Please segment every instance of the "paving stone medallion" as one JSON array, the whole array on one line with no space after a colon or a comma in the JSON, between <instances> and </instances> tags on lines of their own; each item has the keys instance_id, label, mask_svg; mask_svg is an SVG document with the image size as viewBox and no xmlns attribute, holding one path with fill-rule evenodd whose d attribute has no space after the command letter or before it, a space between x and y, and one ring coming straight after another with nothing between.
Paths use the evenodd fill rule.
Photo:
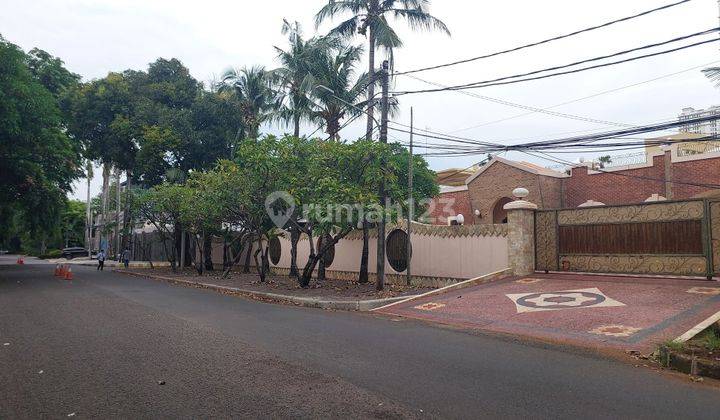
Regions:
<instances>
[{"instance_id":1,"label":"paving stone medallion","mask_svg":"<svg viewBox=\"0 0 720 420\"><path fill-rule=\"evenodd\" d=\"M626 305L607 296L597 288L589 288L585 289L570 290L562 291L525 293L517 294L507 294L506 296L516 304L517 313L584 308L593 308L625 306Z\"/></svg>"}]
</instances>

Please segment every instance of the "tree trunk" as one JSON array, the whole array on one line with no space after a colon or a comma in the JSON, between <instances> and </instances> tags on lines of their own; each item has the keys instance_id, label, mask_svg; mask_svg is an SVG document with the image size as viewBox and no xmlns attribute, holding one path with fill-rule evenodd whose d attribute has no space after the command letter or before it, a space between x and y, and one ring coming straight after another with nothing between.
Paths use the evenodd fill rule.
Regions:
<instances>
[{"instance_id":1,"label":"tree trunk","mask_svg":"<svg viewBox=\"0 0 720 420\"><path fill-rule=\"evenodd\" d=\"M300 135L300 116L301 115L297 114L293 116L294 122L293 120L294 128L294 137L298 138Z\"/></svg>"},{"instance_id":2,"label":"tree trunk","mask_svg":"<svg viewBox=\"0 0 720 420\"><path fill-rule=\"evenodd\" d=\"M203 251L205 259L204 260L205 271L213 271L214 269L212 257L212 235L208 235L208 236L204 238L203 247Z\"/></svg>"},{"instance_id":3,"label":"tree trunk","mask_svg":"<svg viewBox=\"0 0 720 420\"><path fill-rule=\"evenodd\" d=\"M248 247L246 255L245 263L244 264L243 273L250 273L251 254L252 252L252 245L253 243L252 238L251 236L248 240Z\"/></svg>"},{"instance_id":4,"label":"tree trunk","mask_svg":"<svg viewBox=\"0 0 720 420\"><path fill-rule=\"evenodd\" d=\"M258 260L258 254L262 252L262 250L263 250L261 241L259 239L258 244L258 249L254 252L253 257L254 261L256 265L256 269L260 278L260 281L264 283L265 281L265 277L264 264Z\"/></svg>"},{"instance_id":5,"label":"tree trunk","mask_svg":"<svg viewBox=\"0 0 720 420\"><path fill-rule=\"evenodd\" d=\"M195 252L191 253L193 257L195 264L196 269L201 277L203 275L204 261L204 234L202 235L193 235L195 242L195 250L200 254L196 260L195 257Z\"/></svg>"},{"instance_id":6,"label":"tree trunk","mask_svg":"<svg viewBox=\"0 0 720 420\"><path fill-rule=\"evenodd\" d=\"M100 248L107 252L108 244L107 240L103 244L103 238L107 236L106 228L108 216L109 183L111 174L111 165L105 162L103 165L102 178L103 176L102 195L102 212L100 228L100 238L99 242Z\"/></svg>"},{"instance_id":7,"label":"tree trunk","mask_svg":"<svg viewBox=\"0 0 720 420\"><path fill-rule=\"evenodd\" d=\"M245 249L245 245L243 245L244 239L241 242L240 249L228 266L226 267L224 272L223 273L222 277L225 278L228 276L233 266L234 266L239 263L240 260L242 256L243 250Z\"/></svg>"},{"instance_id":8,"label":"tree trunk","mask_svg":"<svg viewBox=\"0 0 720 420\"><path fill-rule=\"evenodd\" d=\"M318 262L318 272L317 281L319 282L325 280L325 258L323 255ZM325 235L321 235L318 240L318 250L322 250L325 242L327 242L327 239L325 239Z\"/></svg>"},{"instance_id":9,"label":"tree trunk","mask_svg":"<svg viewBox=\"0 0 720 420\"><path fill-rule=\"evenodd\" d=\"M369 281L368 274L369 245L369 225L368 221L364 219L362 223L363 235L363 246L361 256L360 269L358 281L360 283L366 283Z\"/></svg>"},{"instance_id":10,"label":"tree trunk","mask_svg":"<svg viewBox=\"0 0 720 420\"><path fill-rule=\"evenodd\" d=\"M131 201L131 178L132 174L131 170L126 170L126 187L125 202L123 218L123 224L122 249L129 249L132 238L133 229L132 228Z\"/></svg>"},{"instance_id":11,"label":"tree trunk","mask_svg":"<svg viewBox=\"0 0 720 420\"><path fill-rule=\"evenodd\" d=\"M265 282L266 275L269 273L270 264L269 263L269 247L267 246L266 245L261 253L262 272L261 277L261 282Z\"/></svg>"},{"instance_id":12,"label":"tree trunk","mask_svg":"<svg viewBox=\"0 0 720 420\"><path fill-rule=\"evenodd\" d=\"M297 264L297 247L300 237L300 232L297 227L293 227L290 231L291 237L291 248L290 252L291 254L290 271L289 275L292 277L298 277L299 275Z\"/></svg>"},{"instance_id":13,"label":"tree trunk","mask_svg":"<svg viewBox=\"0 0 720 420\"><path fill-rule=\"evenodd\" d=\"M114 252L117 261L120 261L120 256L122 251L120 241L120 232L121 228L120 223L121 197L121 188L120 184L121 178L121 170L118 168L116 168L116 211L115 242L115 247Z\"/></svg>"},{"instance_id":14,"label":"tree trunk","mask_svg":"<svg viewBox=\"0 0 720 420\"><path fill-rule=\"evenodd\" d=\"M368 103L367 114L367 119L366 140L371 140L374 126L374 106L375 84L375 45L376 43L374 30L370 27L368 28L369 34L369 49L368 53L369 67L369 84L367 90Z\"/></svg>"},{"instance_id":15,"label":"tree trunk","mask_svg":"<svg viewBox=\"0 0 720 420\"><path fill-rule=\"evenodd\" d=\"M324 241L322 247L319 247L317 254L311 242L311 247L310 256L303 270L302 276L299 280L300 286L304 288L309 285L313 271L318 263L325 255L330 248L335 245L351 231L348 229L343 231L334 237L328 235ZM311 234L309 239L312 241Z\"/></svg>"}]
</instances>

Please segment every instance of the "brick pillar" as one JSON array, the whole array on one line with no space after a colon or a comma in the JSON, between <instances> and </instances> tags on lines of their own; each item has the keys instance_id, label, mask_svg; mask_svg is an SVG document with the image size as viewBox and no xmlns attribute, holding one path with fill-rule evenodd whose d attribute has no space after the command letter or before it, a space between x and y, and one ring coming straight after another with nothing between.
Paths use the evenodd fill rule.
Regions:
<instances>
[{"instance_id":1,"label":"brick pillar","mask_svg":"<svg viewBox=\"0 0 720 420\"><path fill-rule=\"evenodd\" d=\"M538 208L536 204L523 200L527 195L527 190L519 188L512 192L518 199L505 205L504 208L507 212L508 220L508 256L509 268L513 271L513 275L522 276L533 273L535 269L535 238L534 217L535 211Z\"/></svg>"}]
</instances>

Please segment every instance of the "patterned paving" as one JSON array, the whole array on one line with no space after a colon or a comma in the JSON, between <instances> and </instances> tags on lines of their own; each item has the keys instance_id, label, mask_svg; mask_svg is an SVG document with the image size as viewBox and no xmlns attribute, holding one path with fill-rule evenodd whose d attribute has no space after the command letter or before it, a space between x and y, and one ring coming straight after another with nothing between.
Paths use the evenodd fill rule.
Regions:
<instances>
[{"instance_id":1,"label":"patterned paving","mask_svg":"<svg viewBox=\"0 0 720 420\"><path fill-rule=\"evenodd\" d=\"M710 295L719 295L720 293L720 288L716 287L693 287L689 289L688 288L687 293L692 293Z\"/></svg>"},{"instance_id":2,"label":"patterned paving","mask_svg":"<svg viewBox=\"0 0 720 420\"><path fill-rule=\"evenodd\" d=\"M463 327L479 329L597 348L604 347L623 349L653 350L657 344L679 336L720 309L720 287L714 287L717 283L684 279L642 278L615 276L595 276L575 274L536 274L523 278L506 279L402 303L380 310L381 313L420 319Z\"/></svg>"},{"instance_id":3,"label":"patterned paving","mask_svg":"<svg viewBox=\"0 0 720 420\"><path fill-rule=\"evenodd\" d=\"M556 292L550 292L511 294L505 295L515 303L518 313L538 311L547 311L569 309L610 307L617 306L625 306L624 304L605 295L597 288L590 288L586 289L569 290Z\"/></svg>"}]
</instances>

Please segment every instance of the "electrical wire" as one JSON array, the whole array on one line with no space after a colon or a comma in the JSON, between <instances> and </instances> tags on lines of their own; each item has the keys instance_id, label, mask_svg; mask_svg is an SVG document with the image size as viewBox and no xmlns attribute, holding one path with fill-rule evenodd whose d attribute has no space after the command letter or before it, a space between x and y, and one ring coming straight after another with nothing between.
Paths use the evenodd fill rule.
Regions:
<instances>
[{"instance_id":1,"label":"electrical wire","mask_svg":"<svg viewBox=\"0 0 720 420\"><path fill-rule=\"evenodd\" d=\"M709 66L720 62L720 60L716 60L702 65L696 66L679 71L663 75L631 84L595 93L590 95L556 104L545 108L538 108L546 111L555 108L590 99L611 93L653 82L677 75ZM456 130L451 131L450 133L456 133L465 131L510 120L530 115L540 111L532 111L482 123ZM457 91L470 94L474 94L473 92ZM416 77L415 78L419 80L423 80ZM433 83L425 81L427 83Z\"/></svg>"},{"instance_id":2,"label":"electrical wire","mask_svg":"<svg viewBox=\"0 0 720 420\"><path fill-rule=\"evenodd\" d=\"M578 73L594 69L607 67L643 59L667 54L698 46L720 41L717 37L711 39L702 41L667 50L647 54L607 63L604 63L586 67L538 76L523 78L519 75L510 76L489 80L461 85L457 85L443 88L393 92L395 97L409 94L426 93L430 93L454 90L474 89L519 83L538 80L565 75ZM534 74L548 70L544 69L530 73ZM715 31L720 30L720 28L716 28ZM508 80L508 79L518 78L514 80Z\"/></svg>"},{"instance_id":3,"label":"electrical wire","mask_svg":"<svg viewBox=\"0 0 720 420\"><path fill-rule=\"evenodd\" d=\"M603 28L622 22L627 21L689 2L690 0L681 1L669 4L629 16L579 30L566 34L557 36L543 40L504 50L476 57L443 64L437 65L401 72L395 72L394 75L403 75L452 66L497 56L508 53L513 52L532 47L567 38L584 33Z\"/></svg>"}]
</instances>

